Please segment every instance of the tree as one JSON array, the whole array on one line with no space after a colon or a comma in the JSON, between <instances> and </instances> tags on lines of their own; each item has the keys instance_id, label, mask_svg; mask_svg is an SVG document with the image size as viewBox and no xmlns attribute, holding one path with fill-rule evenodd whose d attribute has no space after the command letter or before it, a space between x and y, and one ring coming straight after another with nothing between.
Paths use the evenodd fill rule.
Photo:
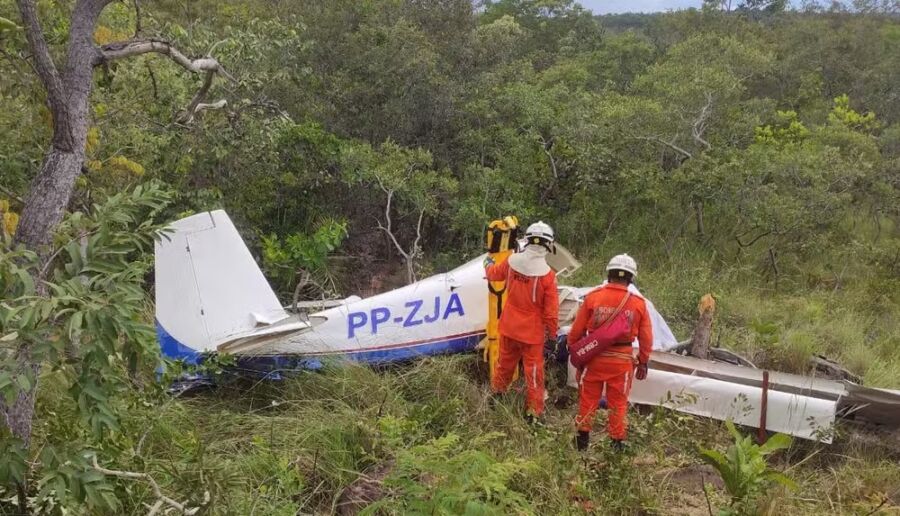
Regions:
<instances>
[{"instance_id":1,"label":"tree","mask_svg":"<svg viewBox=\"0 0 900 516\"><path fill-rule=\"evenodd\" d=\"M784 11L788 4L787 0L744 0L739 2L735 0L704 0L703 7L706 10L712 10L719 9L727 12L735 9L741 11L756 11L779 12Z\"/></svg>"},{"instance_id":2,"label":"tree","mask_svg":"<svg viewBox=\"0 0 900 516\"><path fill-rule=\"evenodd\" d=\"M144 277L152 268L151 250L163 227L152 222L167 205L172 194L153 183L114 195L94 208L92 213L75 212L65 218L55 235L58 245L51 260L42 259L32 251L20 247L12 249L7 239L0 240L0 366L0 400L13 410L23 407L14 403L26 394L34 397L38 382L37 368L20 366L23 348L35 365L47 365L57 383L64 387L71 397L72 413L54 423L63 428L66 439L43 445L33 464L28 464L28 435L10 434L17 427L0 428L0 488L18 486L19 510L27 513L30 475L40 478L41 489L36 498L52 497L64 506L84 504L93 509L115 510L118 504L112 488L94 468L98 448L108 454L122 451L113 435L119 430L121 404L115 400L125 392L132 393L159 365L159 354L153 327L143 316L149 297L143 286Z\"/></svg>"},{"instance_id":3,"label":"tree","mask_svg":"<svg viewBox=\"0 0 900 516\"><path fill-rule=\"evenodd\" d=\"M68 38L64 59L58 65L43 30L34 0L16 0L35 70L46 93L46 100L52 119L52 138L39 172L33 180L24 203L14 241L37 254L43 262L51 258L50 244L55 229L62 219L73 193L76 180L85 168L85 150L90 124L90 99L96 67L105 67L115 61L140 55L154 53L167 56L176 63L194 74L205 74L203 83L179 118L180 123L188 123L200 110L224 107L224 100L211 104L204 102L216 75L225 72L216 59L207 57L191 60L168 41L141 37L137 29L135 37L98 46L93 38L101 13L113 0L76 0L68 19ZM27 445L30 439L36 382L21 390L13 402L3 404L4 424ZM23 343L17 351L16 375L28 374L36 379L40 364L34 357L29 345ZM42 282L38 282L40 295L47 292Z\"/></svg>"},{"instance_id":4,"label":"tree","mask_svg":"<svg viewBox=\"0 0 900 516\"><path fill-rule=\"evenodd\" d=\"M383 193L383 215L376 217L377 228L387 236L395 249L402 256L406 269L408 282L417 281L416 264L422 256L422 242L425 216L437 213L442 196L452 193L457 187L456 181L445 171L434 170L432 155L423 149L407 149L388 140L376 149L363 145L349 152L346 161L349 166L346 172L351 180L376 188ZM408 224L404 227L398 227L395 223L398 216ZM400 242L408 234L406 246Z\"/></svg>"}]
</instances>

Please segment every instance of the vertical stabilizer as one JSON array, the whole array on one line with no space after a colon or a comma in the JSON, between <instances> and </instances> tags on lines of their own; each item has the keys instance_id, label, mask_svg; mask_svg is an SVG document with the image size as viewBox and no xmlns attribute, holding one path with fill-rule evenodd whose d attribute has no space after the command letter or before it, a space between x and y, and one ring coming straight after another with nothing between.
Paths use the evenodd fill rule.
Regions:
<instances>
[{"instance_id":1,"label":"vertical stabilizer","mask_svg":"<svg viewBox=\"0 0 900 516\"><path fill-rule=\"evenodd\" d=\"M215 350L218 345L260 327L272 324L288 317L230 219L223 210L197 214L177 221L168 227L173 231L155 245L155 283L157 328L164 354L191 359L199 352Z\"/></svg>"}]
</instances>

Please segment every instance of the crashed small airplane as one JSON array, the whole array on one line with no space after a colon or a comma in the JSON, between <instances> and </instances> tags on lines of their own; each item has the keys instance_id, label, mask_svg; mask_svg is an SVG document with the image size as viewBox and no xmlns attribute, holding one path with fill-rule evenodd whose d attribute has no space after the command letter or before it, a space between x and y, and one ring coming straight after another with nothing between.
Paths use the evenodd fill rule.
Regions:
<instances>
[{"instance_id":1,"label":"crashed small airplane","mask_svg":"<svg viewBox=\"0 0 900 516\"><path fill-rule=\"evenodd\" d=\"M368 363L387 363L440 354L472 352L485 339L489 305L482 255L452 270L370 298L353 297L331 302L331 306L307 316L288 312L278 300L227 214L219 210L197 214L174 222L155 248L156 327L163 355L195 364L208 352L234 355L238 367L272 375L288 370L317 367L323 357L340 357ZM634 384L630 398L633 403L668 407L679 411L795 435L802 438L831 442L835 415L864 415L871 422L900 425L900 392L867 388L853 384L779 373L765 374L761 370L687 357L665 352L679 345L665 321L649 303L655 337L648 379ZM559 287L561 335L567 331L584 295L593 288ZM548 260L561 279L567 277L581 265L562 247Z\"/></svg>"}]
</instances>

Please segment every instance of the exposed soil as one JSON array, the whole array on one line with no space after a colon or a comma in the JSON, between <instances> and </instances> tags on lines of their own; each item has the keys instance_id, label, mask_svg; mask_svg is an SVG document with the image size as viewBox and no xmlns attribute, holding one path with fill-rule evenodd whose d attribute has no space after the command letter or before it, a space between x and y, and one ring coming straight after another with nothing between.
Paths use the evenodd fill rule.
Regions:
<instances>
[{"instance_id":1,"label":"exposed soil","mask_svg":"<svg viewBox=\"0 0 900 516\"><path fill-rule=\"evenodd\" d=\"M379 500L385 496L383 481L390 473L394 466L393 462L385 462L369 469L346 488L341 495L338 501L337 510L341 516L349 516L357 514L368 505Z\"/></svg>"}]
</instances>

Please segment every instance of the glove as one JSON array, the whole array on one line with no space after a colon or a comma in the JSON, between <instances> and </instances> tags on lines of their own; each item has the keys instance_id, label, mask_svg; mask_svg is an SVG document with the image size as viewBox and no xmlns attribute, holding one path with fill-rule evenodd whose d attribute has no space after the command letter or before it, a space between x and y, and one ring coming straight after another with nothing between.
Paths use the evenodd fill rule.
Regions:
<instances>
[{"instance_id":1,"label":"glove","mask_svg":"<svg viewBox=\"0 0 900 516\"><path fill-rule=\"evenodd\" d=\"M544 349L544 355L545 359L551 359L555 360L557 356L558 350L558 341L555 339L549 338L545 340Z\"/></svg>"},{"instance_id":2,"label":"glove","mask_svg":"<svg viewBox=\"0 0 900 516\"><path fill-rule=\"evenodd\" d=\"M638 363L635 369L635 378L638 380L642 380L646 379L648 371L648 367L647 363Z\"/></svg>"}]
</instances>

